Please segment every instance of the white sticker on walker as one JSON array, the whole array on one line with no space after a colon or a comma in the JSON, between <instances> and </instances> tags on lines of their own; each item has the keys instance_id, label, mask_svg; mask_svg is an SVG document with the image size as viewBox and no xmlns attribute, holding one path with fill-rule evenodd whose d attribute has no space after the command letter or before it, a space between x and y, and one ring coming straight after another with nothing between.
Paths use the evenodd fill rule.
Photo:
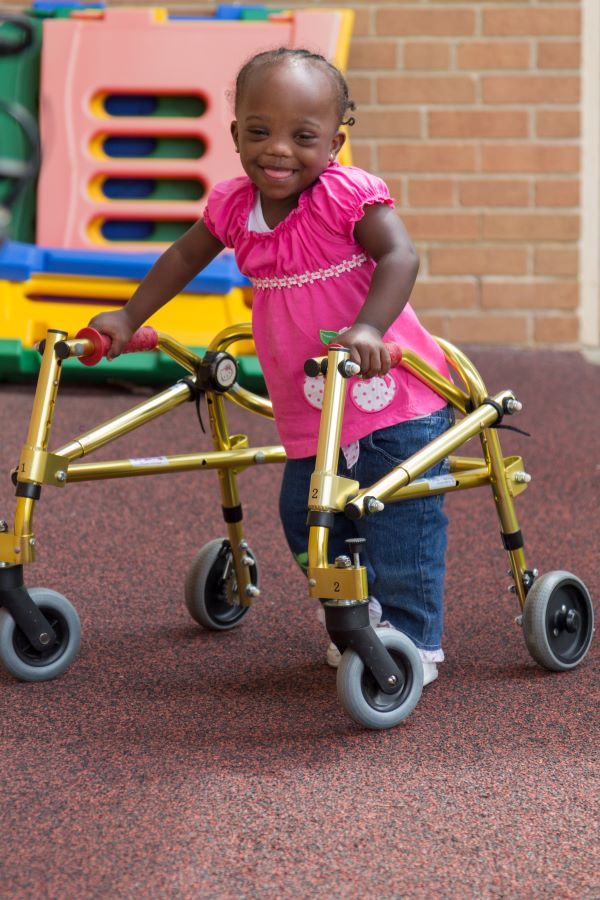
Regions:
<instances>
[{"instance_id":1,"label":"white sticker on walker","mask_svg":"<svg viewBox=\"0 0 600 900\"><path fill-rule=\"evenodd\" d=\"M417 479L412 482L414 484L426 484L430 490L436 490L442 488L456 486L457 482L455 478L451 475L447 474L432 477L427 479L423 478Z\"/></svg>"},{"instance_id":2,"label":"white sticker on walker","mask_svg":"<svg viewBox=\"0 0 600 900\"><path fill-rule=\"evenodd\" d=\"M129 461L131 465L138 466L150 466L162 464L169 464L169 459L165 456L161 456L157 457L131 458L130 457Z\"/></svg>"}]
</instances>

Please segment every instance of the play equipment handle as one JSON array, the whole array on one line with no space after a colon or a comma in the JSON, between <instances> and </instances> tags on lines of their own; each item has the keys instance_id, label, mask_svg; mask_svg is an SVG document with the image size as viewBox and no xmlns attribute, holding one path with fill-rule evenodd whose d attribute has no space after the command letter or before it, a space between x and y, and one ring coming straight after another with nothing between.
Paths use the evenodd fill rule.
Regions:
<instances>
[{"instance_id":1,"label":"play equipment handle","mask_svg":"<svg viewBox=\"0 0 600 900\"><path fill-rule=\"evenodd\" d=\"M327 371L328 360L326 356L318 358L312 358L305 361L304 368L305 374L315 377L321 374L325 375ZM402 349L400 345L394 342L385 342L385 346L390 354L391 366L395 367L399 365L402 359ZM328 349L346 349L338 344L332 343L328 345ZM356 365L347 359L339 366ZM357 373L339 370L346 377Z\"/></svg>"},{"instance_id":2,"label":"play equipment handle","mask_svg":"<svg viewBox=\"0 0 600 900\"><path fill-rule=\"evenodd\" d=\"M96 365L108 352L112 344L112 338L88 326L80 330L77 334L75 340L89 340L93 347L92 352L80 357L79 361L85 365L90 366ZM158 342L158 335L155 329L150 326L143 326L134 333L131 339L123 348L122 353L142 352L156 349Z\"/></svg>"}]
</instances>

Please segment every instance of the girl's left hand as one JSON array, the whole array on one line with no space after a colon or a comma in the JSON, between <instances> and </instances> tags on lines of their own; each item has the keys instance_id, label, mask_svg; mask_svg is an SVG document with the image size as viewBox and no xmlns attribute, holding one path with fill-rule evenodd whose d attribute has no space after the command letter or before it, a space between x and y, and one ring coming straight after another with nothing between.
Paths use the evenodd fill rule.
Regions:
<instances>
[{"instance_id":1,"label":"girl's left hand","mask_svg":"<svg viewBox=\"0 0 600 900\"><path fill-rule=\"evenodd\" d=\"M390 355L383 341L382 336L378 329L368 324L359 323L338 334L331 343L345 347L350 351L350 358L361 366L361 377L366 378L387 374L391 366Z\"/></svg>"}]
</instances>

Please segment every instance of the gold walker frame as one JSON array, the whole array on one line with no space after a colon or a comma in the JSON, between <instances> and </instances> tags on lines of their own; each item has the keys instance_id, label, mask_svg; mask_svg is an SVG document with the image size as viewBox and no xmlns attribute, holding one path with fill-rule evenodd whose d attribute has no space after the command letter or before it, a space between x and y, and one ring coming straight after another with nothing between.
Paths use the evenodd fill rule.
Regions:
<instances>
[{"instance_id":1,"label":"gold walker frame","mask_svg":"<svg viewBox=\"0 0 600 900\"><path fill-rule=\"evenodd\" d=\"M308 582L310 596L326 601L328 629L361 672L341 677L351 680L351 688L337 690L350 716L368 727L386 727L401 720L414 706L420 693L418 664L403 648L391 647L383 655L396 663L384 676L369 669L369 654L375 641L379 653L380 642L370 637L369 652L352 638L352 628L334 608L366 608L368 594L366 571L358 558L328 561L328 538L331 515L344 513L353 519L376 514L389 502L490 486L521 612L527 609L528 596L538 573L527 566L514 501L530 481L520 456L503 457L495 424L522 407L511 390L503 390L490 397L480 375L466 356L446 340L437 340L461 386L446 379L411 351L403 350L400 365L443 397L462 416L449 430L369 487L337 475L349 355L343 348L330 348L327 357L312 361L327 371L316 464L308 500L309 517ZM42 485L61 487L75 482L197 470L217 470L226 527L233 581L225 600L233 606L249 607L259 592L244 533L237 483L238 472L254 465L285 462L285 451L280 445L251 447L247 435L229 433L224 397L253 413L272 418L271 401L234 383L226 390L199 377L208 357L225 353L232 344L252 337L250 324L228 327L215 337L203 358L164 333L158 333L158 347L189 372L189 376L130 409L76 437L51 453L48 449L63 357L90 355L93 349L88 339L69 340L66 332L48 331L28 431L14 478L17 496L13 526L0 522L0 576L11 570L13 581L0 582L0 601L16 619L15 630L26 628L24 615L14 613L18 605L12 592L14 585L24 590L15 571L35 560L34 507ZM589 646L594 622L586 586L570 573L559 572L540 592L543 600L535 600L535 613L523 617L526 641L534 659L549 668L564 669L579 664ZM79 461L101 447L193 398L199 388L205 392L214 451L158 457L141 465L125 458L99 462ZM479 436L483 455L479 458L454 455L468 439ZM420 476L449 455L450 475L426 480ZM0 661L18 677L27 678L27 670L2 657L2 619L0 623ZM412 696L392 702L399 681L412 683ZM213 623L202 612L197 620L209 627L229 628L229 620ZM43 631L28 638L34 649L44 652ZM54 658L45 677L52 677L64 671ZM34 680L44 680L44 666L37 665ZM375 687L370 693L365 686L370 677ZM43 613L44 601L36 603Z\"/></svg>"}]
</instances>

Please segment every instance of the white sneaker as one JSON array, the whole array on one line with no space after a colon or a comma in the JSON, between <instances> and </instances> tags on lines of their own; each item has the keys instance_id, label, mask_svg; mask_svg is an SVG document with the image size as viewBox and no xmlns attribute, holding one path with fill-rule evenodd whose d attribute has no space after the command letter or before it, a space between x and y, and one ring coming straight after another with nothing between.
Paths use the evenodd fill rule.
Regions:
<instances>
[{"instance_id":1,"label":"white sneaker","mask_svg":"<svg viewBox=\"0 0 600 900\"><path fill-rule=\"evenodd\" d=\"M438 668L436 663L430 661L422 660L423 668L423 687L437 679L439 674ZM329 666L333 668L338 668L341 660L341 655L339 649L332 641L327 648L326 657L326 661ZM393 627L386 623L375 626L378 628Z\"/></svg>"},{"instance_id":2,"label":"white sneaker","mask_svg":"<svg viewBox=\"0 0 600 900\"><path fill-rule=\"evenodd\" d=\"M341 660L341 654L339 650L335 644L332 641L327 648L326 657L326 661L329 666L333 668L338 668Z\"/></svg>"},{"instance_id":3,"label":"white sneaker","mask_svg":"<svg viewBox=\"0 0 600 900\"><path fill-rule=\"evenodd\" d=\"M439 674L438 668L436 663L434 662L423 661L423 671L424 675L423 680L423 686L425 686L435 680L436 680Z\"/></svg>"}]
</instances>

